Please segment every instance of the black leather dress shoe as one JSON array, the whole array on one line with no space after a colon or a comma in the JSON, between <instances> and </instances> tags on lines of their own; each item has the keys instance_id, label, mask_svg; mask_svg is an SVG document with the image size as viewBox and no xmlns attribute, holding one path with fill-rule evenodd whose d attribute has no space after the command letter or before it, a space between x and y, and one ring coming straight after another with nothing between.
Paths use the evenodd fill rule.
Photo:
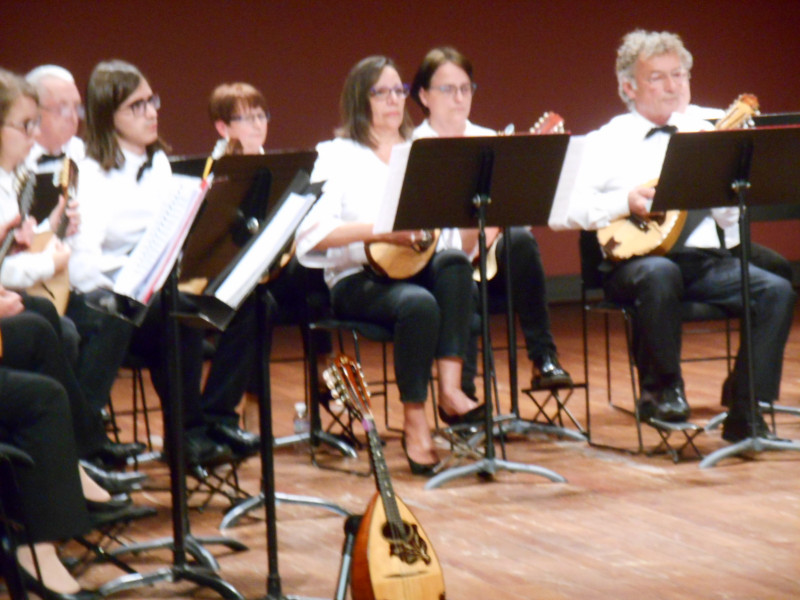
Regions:
<instances>
[{"instance_id":1,"label":"black leather dress shoe","mask_svg":"<svg viewBox=\"0 0 800 600\"><path fill-rule=\"evenodd\" d=\"M210 427L208 434L211 439L217 443L226 445L236 454L242 457L246 457L254 455L258 453L260 449L261 440L259 435L240 428L222 423L216 423Z\"/></svg>"},{"instance_id":2,"label":"black leather dress shoe","mask_svg":"<svg viewBox=\"0 0 800 600\"><path fill-rule=\"evenodd\" d=\"M218 444L205 435L187 435L185 438L185 460L188 466L198 465L207 466L218 464L231 460L233 456L231 449L224 445Z\"/></svg>"},{"instance_id":3,"label":"black leather dress shoe","mask_svg":"<svg viewBox=\"0 0 800 600\"><path fill-rule=\"evenodd\" d=\"M661 389L660 398L655 407L653 417L660 420L668 422L682 422L687 420L690 415L690 408L685 398L684 388L682 384L678 384Z\"/></svg>"},{"instance_id":4,"label":"black leather dress shoe","mask_svg":"<svg viewBox=\"0 0 800 600\"><path fill-rule=\"evenodd\" d=\"M137 489L141 489L141 485L147 477L146 473L136 472L111 472L103 469L88 461L81 460L80 463L84 470L89 476L96 483L111 494L127 493Z\"/></svg>"},{"instance_id":5,"label":"black leather dress shoe","mask_svg":"<svg viewBox=\"0 0 800 600\"><path fill-rule=\"evenodd\" d=\"M124 467L127 463L128 459L136 456L144 452L147 447L141 443L114 443L110 441L104 445L94 454L93 458L99 459L104 464L111 467Z\"/></svg>"},{"instance_id":6,"label":"black leather dress shoe","mask_svg":"<svg viewBox=\"0 0 800 600\"><path fill-rule=\"evenodd\" d=\"M731 410L723 423L722 434L722 438L726 441L733 443L739 442L752 437L756 437L772 441L786 441L771 432L760 412L757 412L755 422L752 422L752 418L748 410L743 414Z\"/></svg>"},{"instance_id":7,"label":"black leather dress shoe","mask_svg":"<svg viewBox=\"0 0 800 600\"><path fill-rule=\"evenodd\" d=\"M535 371L530 385L534 388L545 388L568 387L574 385L570 375L560 364L556 354L551 352L539 358L534 361Z\"/></svg>"},{"instance_id":8,"label":"black leather dress shoe","mask_svg":"<svg viewBox=\"0 0 800 600\"><path fill-rule=\"evenodd\" d=\"M655 416L656 408L658 402L660 398L660 392L651 390L642 390L638 403L638 409L639 419L644 422L647 422Z\"/></svg>"}]
</instances>

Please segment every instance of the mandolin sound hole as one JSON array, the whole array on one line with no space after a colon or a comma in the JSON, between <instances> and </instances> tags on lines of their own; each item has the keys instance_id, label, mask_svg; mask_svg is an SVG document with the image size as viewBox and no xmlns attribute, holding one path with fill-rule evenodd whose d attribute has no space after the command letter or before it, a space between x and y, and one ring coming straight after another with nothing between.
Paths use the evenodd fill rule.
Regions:
<instances>
[{"instance_id":1,"label":"mandolin sound hole","mask_svg":"<svg viewBox=\"0 0 800 600\"><path fill-rule=\"evenodd\" d=\"M390 556L397 556L399 559L408 564L413 564L419 560L421 560L427 565L431 563L431 559L427 551L427 544L420 536L416 524L412 525L404 521L400 527L394 525L388 522L385 523L382 530L382 534L389 544L390 548Z\"/></svg>"}]
</instances>

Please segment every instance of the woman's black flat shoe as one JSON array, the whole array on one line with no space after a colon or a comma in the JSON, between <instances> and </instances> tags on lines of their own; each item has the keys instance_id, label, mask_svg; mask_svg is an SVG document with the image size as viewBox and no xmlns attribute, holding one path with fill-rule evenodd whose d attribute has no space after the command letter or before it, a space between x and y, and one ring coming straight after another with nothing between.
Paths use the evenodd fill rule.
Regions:
<instances>
[{"instance_id":1,"label":"woman's black flat shoe","mask_svg":"<svg viewBox=\"0 0 800 600\"><path fill-rule=\"evenodd\" d=\"M102 597L99 592L87 590L81 590L75 594L61 593L56 592L46 587L40 580L33 576L25 569L20 567L23 583L26 589L35 594L43 600L96 600Z\"/></svg>"},{"instance_id":2,"label":"woman's black flat shoe","mask_svg":"<svg viewBox=\"0 0 800 600\"><path fill-rule=\"evenodd\" d=\"M461 415L450 415L445 412L441 406L438 406L438 414L440 419L447 425L452 426L470 424L481 424L485 419L485 405L482 404Z\"/></svg>"},{"instance_id":3,"label":"woman's black flat shoe","mask_svg":"<svg viewBox=\"0 0 800 600\"><path fill-rule=\"evenodd\" d=\"M401 440L402 448L409 465L412 474L421 476L430 477L436 473L436 468L439 464L439 462L427 464L418 463L411 458L408 453L404 436Z\"/></svg>"}]
</instances>

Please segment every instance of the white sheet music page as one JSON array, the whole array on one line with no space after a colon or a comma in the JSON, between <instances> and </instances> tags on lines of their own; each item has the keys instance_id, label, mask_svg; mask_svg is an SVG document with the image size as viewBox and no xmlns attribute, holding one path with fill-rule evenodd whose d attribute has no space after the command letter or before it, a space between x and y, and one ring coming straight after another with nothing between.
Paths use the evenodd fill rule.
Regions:
<instances>
[{"instance_id":1,"label":"white sheet music page","mask_svg":"<svg viewBox=\"0 0 800 600\"><path fill-rule=\"evenodd\" d=\"M316 200L314 193L302 195L291 192L268 224L260 231L256 240L250 246L215 292L217 298L232 308L237 308L267 271L279 258L279 254L294 234L300 223Z\"/></svg>"},{"instance_id":2,"label":"white sheet music page","mask_svg":"<svg viewBox=\"0 0 800 600\"><path fill-rule=\"evenodd\" d=\"M198 178L181 175L172 175L170 192L157 217L148 228L131 254L130 258L118 275L114 287L115 292L132 298L144 304L148 303L153 294L161 288L173 266L185 239L204 198L207 186Z\"/></svg>"},{"instance_id":3,"label":"white sheet music page","mask_svg":"<svg viewBox=\"0 0 800 600\"><path fill-rule=\"evenodd\" d=\"M572 205L583 200L573 196L574 189L581 164L586 135L571 136L563 164L548 222L549 227L554 230L559 230L581 228L573 223L570 218Z\"/></svg>"},{"instance_id":4,"label":"white sheet music page","mask_svg":"<svg viewBox=\"0 0 800 600\"><path fill-rule=\"evenodd\" d=\"M393 146L389 164L389 174L383 200L374 224L373 233L387 233L393 230L394 223L412 142L411 141Z\"/></svg>"}]
</instances>

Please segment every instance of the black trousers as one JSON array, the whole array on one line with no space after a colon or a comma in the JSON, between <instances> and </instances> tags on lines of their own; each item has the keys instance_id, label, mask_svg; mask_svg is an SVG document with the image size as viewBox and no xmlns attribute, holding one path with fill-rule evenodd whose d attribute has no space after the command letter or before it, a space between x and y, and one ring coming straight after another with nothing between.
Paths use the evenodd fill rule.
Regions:
<instances>
[{"instance_id":1,"label":"black trousers","mask_svg":"<svg viewBox=\"0 0 800 600\"><path fill-rule=\"evenodd\" d=\"M551 331L550 318L547 303L545 274L537 241L528 227L511 227L506 230L499 240L496 251L498 267L497 275L487 283L488 295L506 298L506 268L505 246L510 242L511 266L510 270L512 302L522 330L528 356L531 362L557 350ZM474 380L477 373L477 364L479 332L473 331L462 376L462 390L474 398L476 390Z\"/></svg>"},{"instance_id":2,"label":"black trousers","mask_svg":"<svg viewBox=\"0 0 800 600\"><path fill-rule=\"evenodd\" d=\"M254 338L256 327L255 297L251 295L242 305L226 329L220 336L206 384L201 393L204 356L203 343L206 332L201 329L181 324L179 353L181 366L182 404L184 411L184 423L187 431L201 429L214 422L239 423L236 409L245 391L256 354ZM172 350L166 347L165 330L160 294L155 297L148 309L142 325L138 328L113 316L97 311L88 306L85 297L72 294L68 311L81 335L82 341L79 371L79 378L97 411L107 403L112 386L128 350L146 360L154 386L163 404L168 394L167 365L166 361ZM181 294L178 301L190 307L191 301Z\"/></svg>"},{"instance_id":3,"label":"black trousers","mask_svg":"<svg viewBox=\"0 0 800 600\"><path fill-rule=\"evenodd\" d=\"M370 321L394 329L394 366L402 402L425 402L434 358L465 358L469 335L469 326L474 310L472 268L465 254L461 251L449 250L436 254L422 272L410 279L398 281L376 276L368 271L363 271L343 279L334 286L331 293L334 312L340 318Z\"/></svg>"},{"instance_id":4,"label":"black trousers","mask_svg":"<svg viewBox=\"0 0 800 600\"><path fill-rule=\"evenodd\" d=\"M39 298L25 298L26 311L16 316L0 319L3 343L3 366L46 376L57 382L66 393L70 415L70 420L79 458L89 458L95 455L101 447L109 442L101 417L88 404L68 360L65 355L57 331L53 326L59 327L58 315L50 302Z\"/></svg>"},{"instance_id":5,"label":"black trousers","mask_svg":"<svg viewBox=\"0 0 800 600\"><path fill-rule=\"evenodd\" d=\"M724 251L685 249L662 257L643 257L631 259L615 267L608 275L605 284L606 292L610 298L634 304L634 353L642 387L649 390L681 381L680 355L681 335L680 303L684 299L711 303L731 311L742 312L740 260ZM796 295L788 280L750 264L749 268L752 323L754 386L757 398L764 401L778 400L784 350L791 324ZM740 345L734 371L735 410L746 410L748 385L743 350Z\"/></svg>"},{"instance_id":6,"label":"black trousers","mask_svg":"<svg viewBox=\"0 0 800 600\"><path fill-rule=\"evenodd\" d=\"M330 315L330 293L324 281L322 269L312 269L302 266L294 256L275 278L268 283L268 289L276 304L274 313L277 324L286 323L297 323L304 324L320 320ZM314 336L313 346L320 355L327 354L332 351L331 333L323 330L315 330L309 334Z\"/></svg>"},{"instance_id":7,"label":"black trousers","mask_svg":"<svg viewBox=\"0 0 800 600\"><path fill-rule=\"evenodd\" d=\"M18 498L13 495L8 481L0 482L3 499L12 516L26 525L27 540L33 542L62 540L86 533L90 528L89 518L78 475L78 459L71 424L70 406L64 388L52 378L35 373L23 371L6 366L9 349L4 344L3 363L0 367L0 441L14 445L30 455L35 463L34 468L19 466L3 476L15 478L20 491Z\"/></svg>"}]
</instances>

